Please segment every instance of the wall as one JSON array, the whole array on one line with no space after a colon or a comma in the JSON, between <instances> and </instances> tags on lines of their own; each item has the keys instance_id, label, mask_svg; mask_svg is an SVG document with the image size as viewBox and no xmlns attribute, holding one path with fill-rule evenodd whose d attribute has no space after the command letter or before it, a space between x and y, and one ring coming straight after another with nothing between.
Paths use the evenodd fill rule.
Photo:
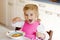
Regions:
<instances>
[{"instance_id":1,"label":"wall","mask_svg":"<svg viewBox=\"0 0 60 40\"><path fill-rule=\"evenodd\" d=\"M0 0L0 23L1 23L5 24L6 22L5 18L6 20L6 10L5 6L6 8L5 0Z\"/></svg>"}]
</instances>

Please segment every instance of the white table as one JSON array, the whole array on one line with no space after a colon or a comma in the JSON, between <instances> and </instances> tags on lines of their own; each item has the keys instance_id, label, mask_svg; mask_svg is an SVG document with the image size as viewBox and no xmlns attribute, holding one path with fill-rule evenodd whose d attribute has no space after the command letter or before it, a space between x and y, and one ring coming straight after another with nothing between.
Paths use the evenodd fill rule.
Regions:
<instances>
[{"instance_id":1,"label":"white table","mask_svg":"<svg viewBox=\"0 0 60 40\"><path fill-rule=\"evenodd\" d=\"M11 40L6 36L6 32L8 32L10 30L2 26L0 26L0 40Z\"/></svg>"},{"instance_id":2,"label":"white table","mask_svg":"<svg viewBox=\"0 0 60 40\"><path fill-rule=\"evenodd\" d=\"M0 40L13 40L7 36L6 34L8 31L12 31L0 25ZM23 40L28 40L24 38Z\"/></svg>"}]
</instances>

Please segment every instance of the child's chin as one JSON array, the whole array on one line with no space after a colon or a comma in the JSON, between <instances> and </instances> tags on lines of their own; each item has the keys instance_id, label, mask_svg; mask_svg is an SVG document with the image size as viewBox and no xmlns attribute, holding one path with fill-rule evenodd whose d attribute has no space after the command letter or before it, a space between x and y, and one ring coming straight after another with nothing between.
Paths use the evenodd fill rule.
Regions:
<instances>
[{"instance_id":1,"label":"child's chin","mask_svg":"<svg viewBox=\"0 0 60 40\"><path fill-rule=\"evenodd\" d=\"M29 24L33 24L33 22L29 22Z\"/></svg>"}]
</instances>

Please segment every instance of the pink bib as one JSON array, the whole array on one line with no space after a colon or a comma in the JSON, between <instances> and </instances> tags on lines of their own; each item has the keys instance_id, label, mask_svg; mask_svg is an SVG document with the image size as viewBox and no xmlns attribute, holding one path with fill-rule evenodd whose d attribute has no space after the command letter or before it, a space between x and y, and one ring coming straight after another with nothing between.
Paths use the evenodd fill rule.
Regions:
<instances>
[{"instance_id":1,"label":"pink bib","mask_svg":"<svg viewBox=\"0 0 60 40\"><path fill-rule=\"evenodd\" d=\"M33 22L35 23L29 24L26 20L22 29L23 32L25 32L25 36L29 37L30 38L35 37L38 25L39 25L39 22L37 21Z\"/></svg>"}]
</instances>

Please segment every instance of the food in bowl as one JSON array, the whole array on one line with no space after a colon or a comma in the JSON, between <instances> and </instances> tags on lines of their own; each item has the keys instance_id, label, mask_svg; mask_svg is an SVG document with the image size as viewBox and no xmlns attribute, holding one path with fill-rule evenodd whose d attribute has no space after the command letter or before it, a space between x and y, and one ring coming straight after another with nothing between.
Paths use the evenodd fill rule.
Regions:
<instances>
[{"instance_id":1,"label":"food in bowl","mask_svg":"<svg viewBox=\"0 0 60 40\"><path fill-rule=\"evenodd\" d=\"M23 35L25 35L25 33L24 32L20 31L10 31L6 33L7 36L13 40L31 40Z\"/></svg>"},{"instance_id":2,"label":"food in bowl","mask_svg":"<svg viewBox=\"0 0 60 40\"><path fill-rule=\"evenodd\" d=\"M26 34L24 32L20 31L9 31L8 33L7 31L7 36L13 39L16 39L21 38Z\"/></svg>"},{"instance_id":3,"label":"food in bowl","mask_svg":"<svg viewBox=\"0 0 60 40\"><path fill-rule=\"evenodd\" d=\"M16 33L11 35L13 37L18 37L24 35L21 33Z\"/></svg>"}]
</instances>

